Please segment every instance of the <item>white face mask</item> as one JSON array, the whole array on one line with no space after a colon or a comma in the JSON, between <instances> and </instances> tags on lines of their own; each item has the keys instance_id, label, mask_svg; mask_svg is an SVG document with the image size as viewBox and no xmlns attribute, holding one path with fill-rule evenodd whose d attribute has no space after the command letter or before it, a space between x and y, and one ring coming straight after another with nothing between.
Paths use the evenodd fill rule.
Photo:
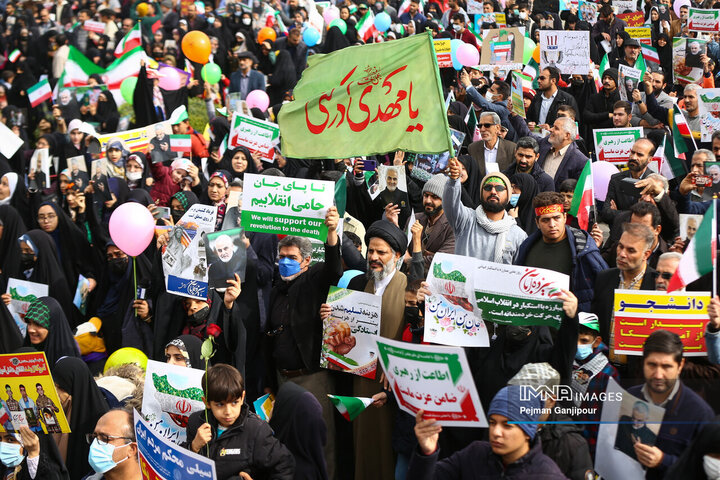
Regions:
<instances>
[{"instance_id":1,"label":"white face mask","mask_svg":"<svg viewBox=\"0 0 720 480\"><path fill-rule=\"evenodd\" d=\"M520 12L519 15L520 19L523 20L527 20L527 12Z\"/></svg>"},{"instance_id":2,"label":"white face mask","mask_svg":"<svg viewBox=\"0 0 720 480\"><path fill-rule=\"evenodd\" d=\"M242 19L242 23L245 25L250 25L252 21L250 18L246 17Z\"/></svg>"},{"instance_id":3,"label":"white face mask","mask_svg":"<svg viewBox=\"0 0 720 480\"><path fill-rule=\"evenodd\" d=\"M492 91L488 90L487 90L485 94L485 99L490 102L493 102L494 94Z\"/></svg>"},{"instance_id":4,"label":"white face mask","mask_svg":"<svg viewBox=\"0 0 720 480\"><path fill-rule=\"evenodd\" d=\"M462 25L453 24L453 30L456 32L460 32L462 28Z\"/></svg>"},{"instance_id":5,"label":"white face mask","mask_svg":"<svg viewBox=\"0 0 720 480\"><path fill-rule=\"evenodd\" d=\"M133 181L134 182L140 180L142 177L142 172L126 172L126 177L129 181Z\"/></svg>"},{"instance_id":6,"label":"white face mask","mask_svg":"<svg viewBox=\"0 0 720 480\"><path fill-rule=\"evenodd\" d=\"M715 458L708 455L704 455L703 460L703 466L705 473L709 480L720 480L720 459Z\"/></svg>"}]
</instances>

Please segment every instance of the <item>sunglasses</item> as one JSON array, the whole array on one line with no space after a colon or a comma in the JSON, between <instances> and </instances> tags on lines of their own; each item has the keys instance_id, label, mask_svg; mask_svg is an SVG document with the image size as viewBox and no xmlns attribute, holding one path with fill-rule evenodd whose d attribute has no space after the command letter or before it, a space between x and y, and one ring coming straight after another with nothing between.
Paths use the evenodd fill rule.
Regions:
<instances>
[{"instance_id":1,"label":"sunglasses","mask_svg":"<svg viewBox=\"0 0 720 480\"><path fill-rule=\"evenodd\" d=\"M483 190L486 192L490 192L494 190L498 193L500 193L506 191L506 187L502 185L492 184L487 184L483 186Z\"/></svg>"},{"instance_id":2,"label":"sunglasses","mask_svg":"<svg viewBox=\"0 0 720 480\"><path fill-rule=\"evenodd\" d=\"M547 77L542 75L538 77L538 80L543 80L547 79Z\"/></svg>"},{"instance_id":3,"label":"sunglasses","mask_svg":"<svg viewBox=\"0 0 720 480\"><path fill-rule=\"evenodd\" d=\"M668 272L653 272L653 278L658 279L656 278L661 277L665 280L669 280L672 278L673 274Z\"/></svg>"},{"instance_id":4,"label":"sunglasses","mask_svg":"<svg viewBox=\"0 0 720 480\"><path fill-rule=\"evenodd\" d=\"M488 129L496 125L497 124L491 123L482 123L476 125L480 128L484 128Z\"/></svg>"}]
</instances>

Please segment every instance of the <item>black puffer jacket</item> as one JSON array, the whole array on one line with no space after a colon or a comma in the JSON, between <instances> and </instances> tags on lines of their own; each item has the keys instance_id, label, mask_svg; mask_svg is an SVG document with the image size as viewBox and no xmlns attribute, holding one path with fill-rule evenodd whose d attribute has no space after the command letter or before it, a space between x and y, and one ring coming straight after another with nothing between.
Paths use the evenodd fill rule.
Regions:
<instances>
[{"instance_id":1,"label":"black puffer jacket","mask_svg":"<svg viewBox=\"0 0 720 480\"><path fill-rule=\"evenodd\" d=\"M550 423L543 426L538 432L541 442L543 452L555 462L563 473L571 480L583 480L587 470L593 470L593 463L589 451L588 444L582 434L582 429L576 425L568 423L562 424L554 424ZM572 421L570 417L553 412L547 420L551 422L562 421Z\"/></svg>"},{"instance_id":2,"label":"black puffer jacket","mask_svg":"<svg viewBox=\"0 0 720 480\"><path fill-rule=\"evenodd\" d=\"M210 410L193 413L189 418L186 429L187 441L184 447L189 448L198 430L205 422L206 414L212 429L212 440L200 450L199 454L214 460L218 480L240 480L239 472L246 472L255 480L292 480L294 476L295 460L290 452L275 436L269 424L250 411L247 404L243 404L240 416L218 439L218 422Z\"/></svg>"}]
</instances>

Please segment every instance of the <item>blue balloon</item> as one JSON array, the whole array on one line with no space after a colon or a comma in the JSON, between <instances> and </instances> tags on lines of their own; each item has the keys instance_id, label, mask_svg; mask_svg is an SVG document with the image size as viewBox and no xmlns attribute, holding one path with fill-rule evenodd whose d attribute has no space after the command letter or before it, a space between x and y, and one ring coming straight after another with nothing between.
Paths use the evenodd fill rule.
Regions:
<instances>
[{"instance_id":1,"label":"blue balloon","mask_svg":"<svg viewBox=\"0 0 720 480\"><path fill-rule=\"evenodd\" d=\"M303 32L303 40L305 44L309 47L313 47L319 42L320 38L320 33L312 27L307 27Z\"/></svg>"},{"instance_id":2,"label":"blue balloon","mask_svg":"<svg viewBox=\"0 0 720 480\"><path fill-rule=\"evenodd\" d=\"M385 12L382 12L375 16L374 23L375 28L380 32L384 32L388 30L392 23L391 17Z\"/></svg>"},{"instance_id":3,"label":"blue balloon","mask_svg":"<svg viewBox=\"0 0 720 480\"><path fill-rule=\"evenodd\" d=\"M363 272L356 270L349 270L345 271L341 278L338 282L337 286L341 288L347 288L350 281L354 278L359 275L363 275Z\"/></svg>"},{"instance_id":4,"label":"blue balloon","mask_svg":"<svg viewBox=\"0 0 720 480\"><path fill-rule=\"evenodd\" d=\"M462 69L463 65L458 61L456 54L458 47L464 43L461 39L451 39L451 58L454 69L458 71Z\"/></svg>"}]
</instances>

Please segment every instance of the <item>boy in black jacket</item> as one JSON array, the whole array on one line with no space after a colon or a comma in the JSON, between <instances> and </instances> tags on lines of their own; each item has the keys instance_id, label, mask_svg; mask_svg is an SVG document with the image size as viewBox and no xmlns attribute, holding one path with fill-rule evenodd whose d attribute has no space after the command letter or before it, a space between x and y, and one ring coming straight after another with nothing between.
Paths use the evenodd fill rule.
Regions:
<instances>
[{"instance_id":1,"label":"boy in black jacket","mask_svg":"<svg viewBox=\"0 0 720 480\"><path fill-rule=\"evenodd\" d=\"M246 480L250 478L254 480L269 479L275 480L292 479L294 475L295 461L288 449L277 440L268 424L251 412L245 402L244 381L239 371L228 364L218 364L208 369L202 379L206 411L191 414L186 429L189 449L215 461L218 480Z\"/></svg>"}]
</instances>

